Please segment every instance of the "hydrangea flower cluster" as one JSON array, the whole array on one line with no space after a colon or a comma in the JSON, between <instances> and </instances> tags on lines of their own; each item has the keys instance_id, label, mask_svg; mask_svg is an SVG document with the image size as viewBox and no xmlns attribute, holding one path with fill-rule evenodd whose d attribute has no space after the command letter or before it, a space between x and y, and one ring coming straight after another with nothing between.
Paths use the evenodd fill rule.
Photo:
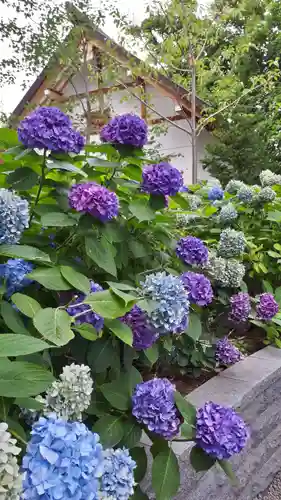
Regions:
<instances>
[{"instance_id":1,"label":"hydrangea flower cluster","mask_svg":"<svg viewBox=\"0 0 281 500\"><path fill-rule=\"evenodd\" d=\"M10 259L4 264L0 264L0 276L6 285L6 294L8 298L16 292L20 291L24 288L32 283L32 280L26 277L34 268L33 264L22 259Z\"/></svg>"},{"instance_id":2,"label":"hydrangea flower cluster","mask_svg":"<svg viewBox=\"0 0 281 500\"><path fill-rule=\"evenodd\" d=\"M198 266L206 264L208 260L208 250L201 239L191 236L187 236L189 237L184 237L179 240L177 244L176 251L177 256L181 259L184 263L192 265L198 265Z\"/></svg>"},{"instance_id":3,"label":"hydrangea flower cluster","mask_svg":"<svg viewBox=\"0 0 281 500\"><path fill-rule=\"evenodd\" d=\"M134 492L134 487L135 483L134 478L134 470L136 467L136 462L131 457L127 449L123 448L124 449L107 449L104 453L104 471L101 480L101 494L102 498L111 498L117 500L128 500Z\"/></svg>"},{"instance_id":4,"label":"hydrangea flower cluster","mask_svg":"<svg viewBox=\"0 0 281 500\"><path fill-rule=\"evenodd\" d=\"M150 322L159 334L180 333L186 329L188 323L189 307L188 293L186 291L181 279L172 275L168 275L164 272L159 272L154 274L148 275L143 283L141 283L142 287L141 291L144 296L151 300L156 302L155 308L151 311L147 313L149 318Z\"/></svg>"},{"instance_id":5,"label":"hydrangea flower cluster","mask_svg":"<svg viewBox=\"0 0 281 500\"><path fill-rule=\"evenodd\" d=\"M183 178L181 173L178 169L167 163L161 161L161 163L145 167L142 173L142 182L141 187L142 191L149 194L158 195L168 195L172 196L178 193L180 189L183 185Z\"/></svg>"},{"instance_id":6,"label":"hydrangea flower cluster","mask_svg":"<svg viewBox=\"0 0 281 500\"><path fill-rule=\"evenodd\" d=\"M93 311L89 310L90 306L86 304L81 304L85 298L85 294L80 293L75 296L75 300L72 303L66 310L70 316L75 316L85 311L85 314L81 314L80 316L75 319L75 324L79 325L84 323L88 323L94 326L94 327L98 332L102 330L104 323L104 319L99 315ZM91 293L100 292L98 291L103 291L103 288L99 285L90 280L90 289Z\"/></svg>"},{"instance_id":7,"label":"hydrangea flower cluster","mask_svg":"<svg viewBox=\"0 0 281 500\"><path fill-rule=\"evenodd\" d=\"M211 278L216 281L219 286L223 287L238 288L240 287L245 274L245 268L243 264L238 261L234 259L227 260L212 253L209 256L209 260L205 268Z\"/></svg>"},{"instance_id":8,"label":"hydrangea flower cluster","mask_svg":"<svg viewBox=\"0 0 281 500\"><path fill-rule=\"evenodd\" d=\"M262 186L271 186L277 184L281 184L281 175L276 174L271 171L272 170L267 169L267 170L262 171L259 176L260 180Z\"/></svg>"},{"instance_id":9,"label":"hydrangea flower cluster","mask_svg":"<svg viewBox=\"0 0 281 500\"><path fill-rule=\"evenodd\" d=\"M25 473L23 488L22 500L39 500L44 497L53 500L59 499L88 500L96 500L99 488L99 480L103 472L103 450L99 440L99 436L89 431L83 423L73 422L67 422L51 414L48 418L41 417L34 425L31 434L31 439L27 446L27 450L22 462L22 468Z\"/></svg>"},{"instance_id":10,"label":"hydrangea flower cluster","mask_svg":"<svg viewBox=\"0 0 281 500\"><path fill-rule=\"evenodd\" d=\"M52 383L51 387L46 392L44 412L47 415L54 412L59 417L61 417L67 420L82 420L82 413L89 407L91 400L91 396L93 389L93 380L92 380L89 367L84 365L75 365L74 363L68 366L65 366L59 380Z\"/></svg>"},{"instance_id":11,"label":"hydrangea flower cluster","mask_svg":"<svg viewBox=\"0 0 281 500\"><path fill-rule=\"evenodd\" d=\"M276 195L275 191L270 187L269 186L261 189L254 197L254 201L258 203L267 203L271 202L275 199Z\"/></svg>"},{"instance_id":12,"label":"hydrangea flower cluster","mask_svg":"<svg viewBox=\"0 0 281 500\"><path fill-rule=\"evenodd\" d=\"M94 182L88 182L86 183L76 184L71 187L68 197L70 207L79 212L84 212L88 213L102 222L106 222L118 216L119 210L119 201L117 195L106 188Z\"/></svg>"},{"instance_id":13,"label":"hydrangea flower cluster","mask_svg":"<svg viewBox=\"0 0 281 500\"><path fill-rule=\"evenodd\" d=\"M11 438L11 435L8 431L8 426L5 422L0 422L0 498L3 500L19 500L20 496L22 479L19 473L19 469L16 456L21 452L20 448L16 446L17 442L16 440Z\"/></svg>"},{"instance_id":14,"label":"hydrangea flower cluster","mask_svg":"<svg viewBox=\"0 0 281 500\"><path fill-rule=\"evenodd\" d=\"M268 293L262 293L258 298L258 303L256 308L257 318L263 320L268 321L272 319L278 312L279 310L279 306L278 304L275 300L272 294Z\"/></svg>"},{"instance_id":15,"label":"hydrangea flower cluster","mask_svg":"<svg viewBox=\"0 0 281 500\"><path fill-rule=\"evenodd\" d=\"M225 188L225 192L226 191L231 194L236 194L239 190L245 186L245 185L242 181L236 180L230 180L227 184Z\"/></svg>"},{"instance_id":16,"label":"hydrangea flower cluster","mask_svg":"<svg viewBox=\"0 0 281 500\"><path fill-rule=\"evenodd\" d=\"M216 348L215 357L216 360L220 365L227 366L234 364L244 358L242 354L237 347L236 347L229 341L227 337L223 338L218 340L216 344Z\"/></svg>"},{"instance_id":17,"label":"hydrangea flower cluster","mask_svg":"<svg viewBox=\"0 0 281 500\"><path fill-rule=\"evenodd\" d=\"M216 185L215 185L211 187L208 192L208 199L212 201L219 200L223 199L224 195L224 191L223 190L220 186Z\"/></svg>"},{"instance_id":18,"label":"hydrangea flower cluster","mask_svg":"<svg viewBox=\"0 0 281 500\"><path fill-rule=\"evenodd\" d=\"M194 194L189 194L187 197L188 203L189 201L190 210L196 210L201 206L202 202L201 198L198 196Z\"/></svg>"},{"instance_id":19,"label":"hydrangea flower cluster","mask_svg":"<svg viewBox=\"0 0 281 500\"><path fill-rule=\"evenodd\" d=\"M179 228L183 228L185 227L199 218L201 217L197 214L177 214L177 227Z\"/></svg>"},{"instance_id":20,"label":"hydrangea flower cluster","mask_svg":"<svg viewBox=\"0 0 281 500\"><path fill-rule=\"evenodd\" d=\"M249 431L242 417L235 412L233 408L219 405L212 402L206 402L204 406L197 410L196 437L197 444L208 454L214 458L221 460L230 458L234 454L240 453L245 446L249 436Z\"/></svg>"},{"instance_id":21,"label":"hydrangea flower cluster","mask_svg":"<svg viewBox=\"0 0 281 500\"><path fill-rule=\"evenodd\" d=\"M249 186L245 185L241 187L237 193L237 197L241 202L245 203L249 203L252 201L254 194L254 190L252 186Z\"/></svg>"},{"instance_id":22,"label":"hydrangea flower cluster","mask_svg":"<svg viewBox=\"0 0 281 500\"><path fill-rule=\"evenodd\" d=\"M56 152L70 152L79 153L84 146L85 142L84 138L78 132L73 129L70 119L59 109L55 107L41 107L38 108L21 121L18 130L18 137L25 147L34 149L36 148L50 150Z\"/></svg>"},{"instance_id":23,"label":"hydrangea flower cluster","mask_svg":"<svg viewBox=\"0 0 281 500\"><path fill-rule=\"evenodd\" d=\"M132 414L134 415L138 422L147 426L148 430L157 434L168 440L170 440L178 434L180 425L180 416L175 404L174 395L175 388L168 379L162 378L163 379L156 378L145 382L141 383L136 386L132 399L133 408L132 409Z\"/></svg>"},{"instance_id":24,"label":"hydrangea flower cluster","mask_svg":"<svg viewBox=\"0 0 281 500\"><path fill-rule=\"evenodd\" d=\"M249 316L251 310L251 306L250 297L248 293L243 292L239 292L238 294L233 295L230 299L231 306L231 310L229 315L229 319L237 323L243 322L247 320Z\"/></svg>"},{"instance_id":25,"label":"hydrangea flower cluster","mask_svg":"<svg viewBox=\"0 0 281 500\"><path fill-rule=\"evenodd\" d=\"M199 306L207 306L212 302L213 298L213 292L211 284L208 278L202 274L191 272L186 272L181 275L181 279L183 282L185 287L189 294L189 300Z\"/></svg>"},{"instance_id":26,"label":"hydrangea flower cluster","mask_svg":"<svg viewBox=\"0 0 281 500\"><path fill-rule=\"evenodd\" d=\"M222 207L219 216L219 222L223 224L227 224L233 222L238 216L237 210L236 209L233 204L229 202L229 203L223 206Z\"/></svg>"},{"instance_id":27,"label":"hydrangea flower cluster","mask_svg":"<svg viewBox=\"0 0 281 500\"><path fill-rule=\"evenodd\" d=\"M25 228L29 228L29 206L27 201L19 197L13 192L0 187L0 244L18 244Z\"/></svg>"},{"instance_id":28,"label":"hydrangea flower cluster","mask_svg":"<svg viewBox=\"0 0 281 500\"><path fill-rule=\"evenodd\" d=\"M146 123L143 119L138 116L130 113L117 116L111 119L109 123L103 127L100 134L102 141L118 145L119 144L132 146L140 148L144 146L147 142L148 138L148 128Z\"/></svg>"},{"instance_id":29,"label":"hydrangea flower cluster","mask_svg":"<svg viewBox=\"0 0 281 500\"><path fill-rule=\"evenodd\" d=\"M151 324L147 315L141 308L136 305L134 305L132 309L121 318L119 319L128 325L132 329L133 335L133 347L137 350L141 350L146 349L150 347L156 342L159 337L159 334Z\"/></svg>"},{"instance_id":30,"label":"hydrangea flower cluster","mask_svg":"<svg viewBox=\"0 0 281 500\"><path fill-rule=\"evenodd\" d=\"M231 228L227 228L221 232L220 239L218 247L218 255L225 258L230 258L240 256L244 251L246 243L245 234L241 231L237 231Z\"/></svg>"}]
</instances>

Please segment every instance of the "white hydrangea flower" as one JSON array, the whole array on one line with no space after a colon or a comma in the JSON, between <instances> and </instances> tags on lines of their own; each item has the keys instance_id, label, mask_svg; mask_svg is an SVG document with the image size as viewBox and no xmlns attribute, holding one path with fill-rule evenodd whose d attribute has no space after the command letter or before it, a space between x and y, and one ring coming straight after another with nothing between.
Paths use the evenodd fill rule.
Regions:
<instances>
[{"instance_id":1,"label":"white hydrangea flower","mask_svg":"<svg viewBox=\"0 0 281 500\"><path fill-rule=\"evenodd\" d=\"M277 184L281 184L281 175L276 174L271 171L272 170L266 169L268 170L264 170L259 174L261 184L263 187L267 186L271 186Z\"/></svg>"},{"instance_id":2,"label":"white hydrangea flower","mask_svg":"<svg viewBox=\"0 0 281 500\"><path fill-rule=\"evenodd\" d=\"M178 228L183 228L196 220L201 217L197 214L177 214L177 219L176 223Z\"/></svg>"},{"instance_id":3,"label":"white hydrangea flower","mask_svg":"<svg viewBox=\"0 0 281 500\"><path fill-rule=\"evenodd\" d=\"M59 380L54 382L46 393L44 413L47 414L54 411L59 416L67 420L82 420L82 413L89 407L91 400L91 396L93 389L93 381L90 374L90 368L85 365L77 365L73 363L69 366L65 366Z\"/></svg>"},{"instance_id":4,"label":"white hydrangea flower","mask_svg":"<svg viewBox=\"0 0 281 500\"><path fill-rule=\"evenodd\" d=\"M215 281L222 287L236 288L240 287L245 274L245 268L243 264L238 261L234 259L227 259L217 256L215 253L211 252L209 254L209 260L205 268L210 278Z\"/></svg>"},{"instance_id":5,"label":"white hydrangea flower","mask_svg":"<svg viewBox=\"0 0 281 500\"><path fill-rule=\"evenodd\" d=\"M19 473L19 468L16 456L20 453L21 449L16 446L17 442L16 440L11 438L11 434L7 432L8 426L5 422L0 422L0 500L19 500L21 491L22 479L21 475Z\"/></svg>"},{"instance_id":6,"label":"white hydrangea flower","mask_svg":"<svg viewBox=\"0 0 281 500\"><path fill-rule=\"evenodd\" d=\"M276 194L274 190L271 187L267 186L268 187L263 187L254 197L253 201L259 203L268 203L274 201Z\"/></svg>"},{"instance_id":7,"label":"white hydrangea flower","mask_svg":"<svg viewBox=\"0 0 281 500\"><path fill-rule=\"evenodd\" d=\"M227 224L230 223L238 217L238 215L237 211L235 207L232 203L227 203L226 205L222 206L220 213L218 217L219 218L219 222L223 224Z\"/></svg>"},{"instance_id":8,"label":"white hydrangea flower","mask_svg":"<svg viewBox=\"0 0 281 500\"><path fill-rule=\"evenodd\" d=\"M227 184L225 188L225 192L226 191L231 194L236 194L241 188L245 186L244 182L237 180L230 180Z\"/></svg>"},{"instance_id":9,"label":"white hydrangea flower","mask_svg":"<svg viewBox=\"0 0 281 500\"><path fill-rule=\"evenodd\" d=\"M202 203L202 201L200 197L194 194L193 195L189 194L187 196L188 203L189 201L190 209L193 210L197 210L200 206Z\"/></svg>"},{"instance_id":10,"label":"white hydrangea flower","mask_svg":"<svg viewBox=\"0 0 281 500\"><path fill-rule=\"evenodd\" d=\"M241 255L244 251L246 243L245 235L242 231L238 231L228 228L221 232L220 239L218 249L218 255L221 257L228 258L235 257Z\"/></svg>"}]
</instances>

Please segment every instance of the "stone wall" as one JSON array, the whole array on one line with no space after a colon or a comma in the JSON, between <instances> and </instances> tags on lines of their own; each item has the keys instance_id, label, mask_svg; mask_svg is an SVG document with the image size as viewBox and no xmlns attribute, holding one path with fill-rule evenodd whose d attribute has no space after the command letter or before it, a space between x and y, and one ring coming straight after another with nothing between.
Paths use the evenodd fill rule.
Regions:
<instances>
[{"instance_id":1,"label":"stone wall","mask_svg":"<svg viewBox=\"0 0 281 500\"><path fill-rule=\"evenodd\" d=\"M216 466L206 473L196 474L192 469L189 463L190 444L175 443L174 450L178 456L181 470L181 487L175 498L177 500L252 500L261 492L265 490L281 467L281 350L269 346L226 370L191 393L187 398L197 406L211 400L217 403L234 406L241 414L251 429L251 437L245 450L239 455L232 459L233 468L239 480L239 486L233 488L223 473ZM149 493L149 498L153 498L153 494Z\"/></svg>"}]
</instances>

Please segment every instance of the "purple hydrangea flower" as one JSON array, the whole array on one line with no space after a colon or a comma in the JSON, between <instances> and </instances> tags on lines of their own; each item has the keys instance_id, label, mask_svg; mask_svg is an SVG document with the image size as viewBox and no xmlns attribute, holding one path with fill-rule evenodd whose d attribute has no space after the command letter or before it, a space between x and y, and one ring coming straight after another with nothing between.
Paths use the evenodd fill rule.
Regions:
<instances>
[{"instance_id":1,"label":"purple hydrangea flower","mask_svg":"<svg viewBox=\"0 0 281 500\"><path fill-rule=\"evenodd\" d=\"M208 259L208 249L204 244L201 239L191 236L187 236L189 237L184 237L179 240L177 244L176 253L181 260L187 264L194 265L202 265L207 263Z\"/></svg>"},{"instance_id":2,"label":"purple hydrangea flower","mask_svg":"<svg viewBox=\"0 0 281 500\"><path fill-rule=\"evenodd\" d=\"M233 295L230 299L231 306L231 310L229 315L229 319L237 323L243 322L247 320L251 309L250 297L248 293L240 292L237 294Z\"/></svg>"},{"instance_id":3,"label":"purple hydrangea flower","mask_svg":"<svg viewBox=\"0 0 281 500\"><path fill-rule=\"evenodd\" d=\"M272 319L278 312L279 310L279 306L277 302L275 300L272 294L268 293L262 293L258 298L258 304L256 308L257 316L257 318L263 320L267 321Z\"/></svg>"},{"instance_id":4,"label":"purple hydrangea flower","mask_svg":"<svg viewBox=\"0 0 281 500\"><path fill-rule=\"evenodd\" d=\"M234 364L242 359L243 359L243 355L239 350L239 349L232 344L228 339L229 338L225 337L223 338L218 340L216 344L216 349L215 358L217 362L221 365L228 366Z\"/></svg>"},{"instance_id":5,"label":"purple hydrangea flower","mask_svg":"<svg viewBox=\"0 0 281 500\"><path fill-rule=\"evenodd\" d=\"M0 264L0 276L4 281L6 285L6 295L9 297L16 292L21 290L32 283L32 280L26 277L26 275L32 272L34 268L33 264L22 259L9 259L5 264Z\"/></svg>"},{"instance_id":6,"label":"purple hydrangea flower","mask_svg":"<svg viewBox=\"0 0 281 500\"><path fill-rule=\"evenodd\" d=\"M69 206L79 212L86 212L103 222L107 221L118 216L119 208L119 203L117 195L106 188L93 182L86 182L88 183L77 184L73 185L69 193Z\"/></svg>"},{"instance_id":7,"label":"purple hydrangea flower","mask_svg":"<svg viewBox=\"0 0 281 500\"><path fill-rule=\"evenodd\" d=\"M104 319L99 315L93 311L89 310L90 306L86 304L81 304L85 297L86 294L80 293L76 296L77 298L75 300L66 310L70 316L74 316L85 311L85 314L81 314L76 320L75 318L75 324L79 325L84 323L88 323L93 325L96 330L99 331L103 329ZM100 285L95 283L91 280L91 293L99 292L104 290ZM77 305L75 308L75 303Z\"/></svg>"},{"instance_id":8,"label":"purple hydrangea flower","mask_svg":"<svg viewBox=\"0 0 281 500\"><path fill-rule=\"evenodd\" d=\"M249 436L249 431L244 421L240 415L236 413L234 409L230 407L226 407L210 402L206 402L204 406L197 410L196 435L197 445L205 451L209 455L219 460L230 458L234 454L240 453L245 446Z\"/></svg>"},{"instance_id":9,"label":"purple hydrangea flower","mask_svg":"<svg viewBox=\"0 0 281 500\"><path fill-rule=\"evenodd\" d=\"M84 138L78 132L73 129L70 119L59 109L55 107L42 107L38 108L21 121L18 128L18 137L25 147L30 148L45 149L57 152L72 152L79 153L84 146L85 142Z\"/></svg>"},{"instance_id":10,"label":"purple hydrangea flower","mask_svg":"<svg viewBox=\"0 0 281 500\"><path fill-rule=\"evenodd\" d=\"M180 425L180 416L175 404L174 397L175 388L168 379L155 378L146 382L141 383L136 386L132 399L133 408L132 413L139 423L145 424L148 428L148 430L157 434L168 440L169 440L178 434Z\"/></svg>"},{"instance_id":11,"label":"purple hydrangea flower","mask_svg":"<svg viewBox=\"0 0 281 500\"><path fill-rule=\"evenodd\" d=\"M211 187L208 192L208 199L213 201L218 200L219 200L223 199L224 195L224 193L223 189L219 186L215 185L216 186Z\"/></svg>"},{"instance_id":12,"label":"purple hydrangea flower","mask_svg":"<svg viewBox=\"0 0 281 500\"><path fill-rule=\"evenodd\" d=\"M146 349L150 347L156 342L159 337L159 334L151 324L147 315L143 310L136 305L134 305L132 309L121 318L120 320L128 325L132 329L133 335L133 347L137 350L141 350Z\"/></svg>"},{"instance_id":13,"label":"purple hydrangea flower","mask_svg":"<svg viewBox=\"0 0 281 500\"><path fill-rule=\"evenodd\" d=\"M124 115L117 116L110 120L110 122L102 128L100 136L102 140L109 143L116 144L128 145L140 148L144 146L147 142L148 129L147 125L143 119L138 116L134 114L122 114Z\"/></svg>"},{"instance_id":14,"label":"purple hydrangea flower","mask_svg":"<svg viewBox=\"0 0 281 500\"><path fill-rule=\"evenodd\" d=\"M181 275L181 279L185 287L189 294L189 298L191 301L199 306L206 306L212 302L213 298L213 292L211 284L209 279L203 275L198 273L190 272L186 272Z\"/></svg>"},{"instance_id":15,"label":"purple hydrangea flower","mask_svg":"<svg viewBox=\"0 0 281 500\"><path fill-rule=\"evenodd\" d=\"M142 174L142 182L141 187L142 191L149 194L158 195L168 195L173 196L179 192L183 185L183 178L181 173L178 169L167 163L161 161L161 163L145 167Z\"/></svg>"},{"instance_id":16,"label":"purple hydrangea flower","mask_svg":"<svg viewBox=\"0 0 281 500\"><path fill-rule=\"evenodd\" d=\"M31 439L27 446L27 450L22 462L22 469L24 473L22 500L38 500L42 499L55 500L61 499L86 500L94 500L98 499L99 481L103 471L103 450L99 440L99 436L90 431L83 423L71 422L56 418L55 414L50 414L47 419L42 417L34 424L31 434Z\"/></svg>"}]
</instances>

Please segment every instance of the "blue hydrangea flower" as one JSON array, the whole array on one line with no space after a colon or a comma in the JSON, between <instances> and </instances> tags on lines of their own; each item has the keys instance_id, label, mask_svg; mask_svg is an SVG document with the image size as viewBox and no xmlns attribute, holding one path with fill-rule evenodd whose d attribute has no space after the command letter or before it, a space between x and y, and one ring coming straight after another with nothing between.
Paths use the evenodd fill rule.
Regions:
<instances>
[{"instance_id":1,"label":"blue hydrangea flower","mask_svg":"<svg viewBox=\"0 0 281 500\"><path fill-rule=\"evenodd\" d=\"M208 192L208 199L213 201L218 200L219 200L223 199L224 195L224 191L223 190L220 186L216 185L212 187L211 187Z\"/></svg>"},{"instance_id":2,"label":"blue hydrangea flower","mask_svg":"<svg viewBox=\"0 0 281 500\"><path fill-rule=\"evenodd\" d=\"M243 185L239 190L237 194L238 199L242 202L245 203L249 203L252 201L254 193L254 190L252 186Z\"/></svg>"},{"instance_id":3,"label":"blue hydrangea flower","mask_svg":"<svg viewBox=\"0 0 281 500\"><path fill-rule=\"evenodd\" d=\"M141 283L143 295L156 303L155 308L151 311L147 313L151 323L160 334L179 333L183 332L186 328L188 324L189 305L188 294L180 278L172 275L168 275L164 272L159 272L154 274L148 275L144 283Z\"/></svg>"},{"instance_id":4,"label":"blue hydrangea flower","mask_svg":"<svg viewBox=\"0 0 281 500\"><path fill-rule=\"evenodd\" d=\"M143 119L138 116L134 114L125 114L112 118L108 124L104 126L102 130L100 135L102 140L109 143L116 144L127 145L136 147L140 148L144 146L147 142L148 128L146 123Z\"/></svg>"},{"instance_id":5,"label":"blue hydrangea flower","mask_svg":"<svg viewBox=\"0 0 281 500\"><path fill-rule=\"evenodd\" d=\"M178 193L180 189L183 185L183 180L182 173L175 167L165 162L161 162L161 163L145 167L142 174L142 183L141 187L142 191L149 194L160 195L168 195L172 196Z\"/></svg>"},{"instance_id":6,"label":"blue hydrangea flower","mask_svg":"<svg viewBox=\"0 0 281 500\"><path fill-rule=\"evenodd\" d=\"M85 294L79 293L76 297L74 301L66 310L70 316L74 316L85 311L85 313L75 319L75 324L79 325L84 323L88 323L93 325L98 332L102 330L104 322L104 319L99 315L93 311L89 310L90 306L86 304L81 304L85 298ZM104 290L100 285L95 283L91 280L91 293L99 292ZM77 304L77 306L74 305Z\"/></svg>"},{"instance_id":7,"label":"blue hydrangea flower","mask_svg":"<svg viewBox=\"0 0 281 500\"><path fill-rule=\"evenodd\" d=\"M134 478L134 470L136 467L136 462L131 457L127 449L123 448L124 449L107 449L104 453L104 472L101 481L101 494L117 500L128 500L134 492L134 487L135 483Z\"/></svg>"},{"instance_id":8,"label":"blue hydrangea flower","mask_svg":"<svg viewBox=\"0 0 281 500\"><path fill-rule=\"evenodd\" d=\"M236 209L232 203L225 204L227 205L222 206L219 216L219 221L224 224L228 224L234 221L238 216L237 210Z\"/></svg>"},{"instance_id":9,"label":"blue hydrangea flower","mask_svg":"<svg viewBox=\"0 0 281 500\"><path fill-rule=\"evenodd\" d=\"M207 263L208 259L208 250L201 239L191 236L187 236L189 237L184 237L179 240L177 244L176 251L177 256L185 263L191 265L203 265Z\"/></svg>"},{"instance_id":10,"label":"blue hydrangea flower","mask_svg":"<svg viewBox=\"0 0 281 500\"><path fill-rule=\"evenodd\" d=\"M91 432L83 423L71 422L56 418L53 413L46 418L41 417L34 425L31 432L31 438L27 446L26 453L22 461L22 468L24 475L22 500L63 500L96 500L99 487L99 480L103 472L103 450L98 435Z\"/></svg>"},{"instance_id":11,"label":"blue hydrangea flower","mask_svg":"<svg viewBox=\"0 0 281 500\"><path fill-rule=\"evenodd\" d=\"M18 244L25 228L29 228L29 206L27 201L19 197L13 192L3 188L0 188L0 244Z\"/></svg>"},{"instance_id":12,"label":"blue hydrangea flower","mask_svg":"<svg viewBox=\"0 0 281 500\"><path fill-rule=\"evenodd\" d=\"M16 292L17 292L28 286L32 283L32 280L26 277L34 268L33 264L22 259L9 259L5 264L0 264L0 276L6 285L6 293L7 297L9 297Z\"/></svg>"},{"instance_id":13,"label":"blue hydrangea flower","mask_svg":"<svg viewBox=\"0 0 281 500\"><path fill-rule=\"evenodd\" d=\"M57 152L72 152L79 153L84 146L85 140L79 133L73 129L70 119L59 109L55 107L39 107L22 120L18 128L18 137L25 147L34 149L34 148L51 150Z\"/></svg>"}]
</instances>

